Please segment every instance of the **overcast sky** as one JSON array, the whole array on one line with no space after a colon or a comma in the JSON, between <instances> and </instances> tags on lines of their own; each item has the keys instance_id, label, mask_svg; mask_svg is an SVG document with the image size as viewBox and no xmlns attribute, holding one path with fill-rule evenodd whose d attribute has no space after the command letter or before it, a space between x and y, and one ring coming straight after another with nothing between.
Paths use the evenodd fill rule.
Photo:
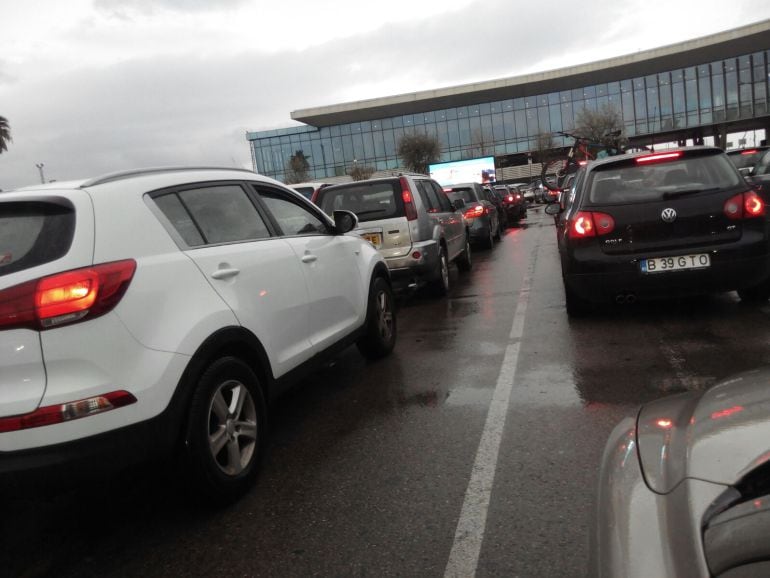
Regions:
<instances>
[{"instance_id":1,"label":"overcast sky","mask_svg":"<svg viewBox=\"0 0 770 578\"><path fill-rule=\"evenodd\" d=\"M559 68L666 45L770 18L770 3L765 0L630 0L583 0L576 2L525 2L517 0L391 0L384 2L301 0L281 1L243 0L0 0L3 43L0 52L0 114L9 120L13 141L0 157L0 190L40 182L36 163L43 163L46 179L66 180L130 168L174 164L251 166L246 131L291 126L289 113L296 109L416 91Z\"/></svg>"}]
</instances>

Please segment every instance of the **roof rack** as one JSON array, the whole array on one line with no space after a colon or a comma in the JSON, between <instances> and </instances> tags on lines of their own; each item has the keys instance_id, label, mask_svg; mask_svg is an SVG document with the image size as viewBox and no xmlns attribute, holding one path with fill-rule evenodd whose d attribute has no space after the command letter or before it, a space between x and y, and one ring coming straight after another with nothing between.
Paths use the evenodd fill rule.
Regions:
<instances>
[{"instance_id":1,"label":"roof rack","mask_svg":"<svg viewBox=\"0 0 770 578\"><path fill-rule=\"evenodd\" d=\"M238 171L255 174L253 170L236 167L198 166L193 167L185 166L170 166L168 167L158 167L144 168L114 172L86 180L81 184L79 188L85 188L139 176L182 171L204 171L217 170Z\"/></svg>"}]
</instances>

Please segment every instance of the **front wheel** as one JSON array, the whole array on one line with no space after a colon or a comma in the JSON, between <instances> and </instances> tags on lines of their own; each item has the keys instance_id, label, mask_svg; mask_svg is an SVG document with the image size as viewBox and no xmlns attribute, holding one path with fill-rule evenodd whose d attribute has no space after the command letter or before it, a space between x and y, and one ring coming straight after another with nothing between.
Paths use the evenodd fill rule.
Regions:
<instances>
[{"instance_id":1,"label":"front wheel","mask_svg":"<svg viewBox=\"0 0 770 578\"><path fill-rule=\"evenodd\" d=\"M379 359L389 354L393 349L395 345L397 328L393 294L390 286L386 280L378 276L371 285L368 302L365 334L357 343L360 352L368 359Z\"/></svg>"},{"instance_id":2,"label":"front wheel","mask_svg":"<svg viewBox=\"0 0 770 578\"><path fill-rule=\"evenodd\" d=\"M214 361L199 378L191 402L185 439L187 465L193 481L204 496L215 502L226 503L235 499L247 491L254 482L265 447L266 429L266 406L258 378L249 366L236 357L228 356Z\"/></svg>"}]
</instances>

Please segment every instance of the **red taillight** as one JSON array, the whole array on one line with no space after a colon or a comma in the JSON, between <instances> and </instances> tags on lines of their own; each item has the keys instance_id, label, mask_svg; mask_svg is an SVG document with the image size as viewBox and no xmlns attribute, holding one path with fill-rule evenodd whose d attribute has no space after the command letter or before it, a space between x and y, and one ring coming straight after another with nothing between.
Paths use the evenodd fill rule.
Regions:
<instances>
[{"instance_id":1,"label":"red taillight","mask_svg":"<svg viewBox=\"0 0 770 578\"><path fill-rule=\"evenodd\" d=\"M636 158L636 164L647 164L652 163L669 161L680 158L682 155L682 151L674 151L676 152L664 153L652 154L641 156Z\"/></svg>"},{"instance_id":2,"label":"red taillight","mask_svg":"<svg viewBox=\"0 0 770 578\"><path fill-rule=\"evenodd\" d=\"M467 219L471 219L475 218L480 217L488 213L487 209L483 205L478 205L464 212L464 217Z\"/></svg>"},{"instance_id":3,"label":"red taillight","mask_svg":"<svg viewBox=\"0 0 770 578\"><path fill-rule=\"evenodd\" d=\"M724 205L724 212L727 217L734 220L757 217L765 215L765 204L762 198L754 191L748 191L734 196L727 200Z\"/></svg>"},{"instance_id":4,"label":"red taillight","mask_svg":"<svg viewBox=\"0 0 770 578\"><path fill-rule=\"evenodd\" d=\"M609 214L598 212L579 211L571 220L569 231L569 238L585 238L604 235L608 234L614 230L615 224L613 217Z\"/></svg>"},{"instance_id":5,"label":"red taillight","mask_svg":"<svg viewBox=\"0 0 770 578\"><path fill-rule=\"evenodd\" d=\"M514 199L513 195L508 195L507 200L509 202L513 202L514 200Z\"/></svg>"},{"instance_id":6,"label":"red taillight","mask_svg":"<svg viewBox=\"0 0 770 578\"><path fill-rule=\"evenodd\" d=\"M135 271L136 263L133 259L129 259L66 272L38 279L0 291L0 329L15 327L27 327L35 329L45 329L99 316L111 310L121 299L131 280Z\"/></svg>"},{"instance_id":7,"label":"red taillight","mask_svg":"<svg viewBox=\"0 0 770 578\"><path fill-rule=\"evenodd\" d=\"M746 150L741 152L740 154L743 155L750 155L757 154L758 152L758 150L754 150Z\"/></svg>"},{"instance_id":8,"label":"red taillight","mask_svg":"<svg viewBox=\"0 0 770 578\"><path fill-rule=\"evenodd\" d=\"M409 188L408 182L405 177L401 177L400 182L402 189L402 199L404 204L405 214L408 221L417 220L417 213L414 204L411 192Z\"/></svg>"},{"instance_id":9,"label":"red taillight","mask_svg":"<svg viewBox=\"0 0 770 578\"><path fill-rule=\"evenodd\" d=\"M96 396L86 399L49 406L41 407L30 413L22 415L0 418L0 433L10 432L56 424L93 415L135 403L137 399L129 392L121 390Z\"/></svg>"}]
</instances>

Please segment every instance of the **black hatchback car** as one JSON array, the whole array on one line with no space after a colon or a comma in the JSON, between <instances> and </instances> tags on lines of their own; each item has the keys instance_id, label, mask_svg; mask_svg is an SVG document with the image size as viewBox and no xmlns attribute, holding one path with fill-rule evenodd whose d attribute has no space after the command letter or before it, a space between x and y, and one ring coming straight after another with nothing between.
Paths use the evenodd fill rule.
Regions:
<instances>
[{"instance_id":1,"label":"black hatchback car","mask_svg":"<svg viewBox=\"0 0 770 578\"><path fill-rule=\"evenodd\" d=\"M768 199L762 192L752 189L720 149L711 147L687 147L656 153L636 153L595 161L582 168L564 208L554 202L545 211L553 216L562 212L557 231L568 314L573 315L585 312L590 304L603 302L632 303L638 298L674 297L737 290L742 300L766 300L770 295L770 224L768 220Z\"/></svg>"}]
</instances>

